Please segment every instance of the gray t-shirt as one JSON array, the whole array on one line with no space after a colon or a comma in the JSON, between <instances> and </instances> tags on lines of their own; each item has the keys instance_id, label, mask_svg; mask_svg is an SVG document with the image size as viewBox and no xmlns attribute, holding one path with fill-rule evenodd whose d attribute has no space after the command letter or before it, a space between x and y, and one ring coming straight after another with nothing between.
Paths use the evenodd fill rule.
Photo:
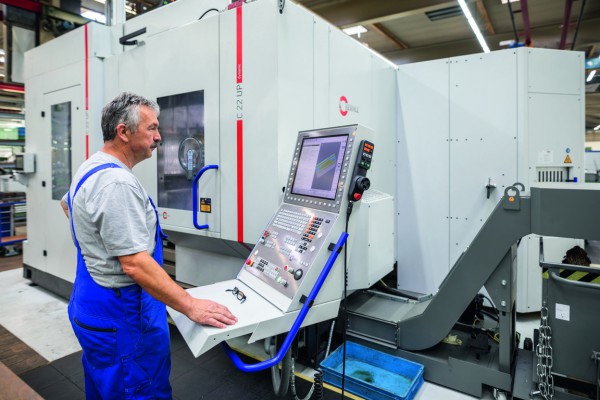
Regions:
<instances>
[{"instance_id":1,"label":"gray t-shirt","mask_svg":"<svg viewBox=\"0 0 600 400\"><path fill-rule=\"evenodd\" d=\"M72 214L75 232L88 270L95 282L104 287L121 288L135 282L124 273L117 257L146 251L152 256L155 245L155 232L157 219L147 193L129 168L113 156L99 151L83 163L75 175L70 188L72 203ZM74 199L73 195L77 184L89 170L99 165L113 162L122 168L109 168L96 172L81 186ZM67 204L67 194L62 198Z\"/></svg>"}]
</instances>

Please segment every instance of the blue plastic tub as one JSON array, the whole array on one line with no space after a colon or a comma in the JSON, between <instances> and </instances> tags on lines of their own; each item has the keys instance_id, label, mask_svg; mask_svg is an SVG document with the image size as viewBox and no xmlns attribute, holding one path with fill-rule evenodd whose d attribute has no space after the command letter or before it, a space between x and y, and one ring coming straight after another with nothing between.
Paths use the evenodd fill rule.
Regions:
<instances>
[{"instance_id":1,"label":"blue plastic tub","mask_svg":"<svg viewBox=\"0 0 600 400\"><path fill-rule=\"evenodd\" d=\"M346 342L346 365L345 390L368 399L378 400L382 399L405 400L411 400L415 396L423 382L423 375L424 369L423 365L368 348L352 342ZM342 368L343 346L342 345L321 363L324 381L337 387L341 387L342 377Z\"/></svg>"}]
</instances>

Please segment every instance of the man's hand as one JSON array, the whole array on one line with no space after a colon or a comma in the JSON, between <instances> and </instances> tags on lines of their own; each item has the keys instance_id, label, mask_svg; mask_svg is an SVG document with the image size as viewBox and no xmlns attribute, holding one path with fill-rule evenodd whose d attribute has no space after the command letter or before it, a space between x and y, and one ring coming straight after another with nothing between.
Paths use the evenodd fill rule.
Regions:
<instances>
[{"instance_id":1,"label":"man's hand","mask_svg":"<svg viewBox=\"0 0 600 400\"><path fill-rule=\"evenodd\" d=\"M228 308L220 304L210 300L200 299L194 299L187 315L190 319L200 324L213 326L219 328L224 328L228 325L232 325L236 323L237 319L228 309Z\"/></svg>"}]
</instances>

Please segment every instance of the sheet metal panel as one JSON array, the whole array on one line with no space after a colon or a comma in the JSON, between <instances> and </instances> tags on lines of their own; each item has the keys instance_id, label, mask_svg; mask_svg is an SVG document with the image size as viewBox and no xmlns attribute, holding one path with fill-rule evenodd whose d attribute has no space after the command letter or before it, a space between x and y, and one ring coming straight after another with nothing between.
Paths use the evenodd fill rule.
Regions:
<instances>
[{"instance_id":1,"label":"sheet metal panel","mask_svg":"<svg viewBox=\"0 0 600 400\"><path fill-rule=\"evenodd\" d=\"M423 293L430 293L435 291L447 273L449 252L449 129L450 123L449 104L449 68L447 59L401 66L398 70L399 112L399 125L397 149L397 174L398 184L396 193L398 218L397 223L398 288Z\"/></svg>"},{"instance_id":2,"label":"sheet metal panel","mask_svg":"<svg viewBox=\"0 0 600 400\"><path fill-rule=\"evenodd\" d=\"M504 193L504 189L516 181L517 170L516 95L516 67L515 58L502 52L495 52L488 54L450 58L450 73L449 77L450 103L450 247L449 267L453 265L461 254L465 251ZM486 186L490 179L497 186L488 199Z\"/></svg>"}]
</instances>

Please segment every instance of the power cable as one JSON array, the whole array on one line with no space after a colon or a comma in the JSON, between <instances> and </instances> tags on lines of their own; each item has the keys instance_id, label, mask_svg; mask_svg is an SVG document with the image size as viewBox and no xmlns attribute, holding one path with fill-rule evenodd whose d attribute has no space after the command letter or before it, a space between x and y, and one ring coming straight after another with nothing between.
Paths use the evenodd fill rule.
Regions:
<instances>
[{"instance_id":1,"label":"power cable","mask_svg":"<svg viewBox=\"0 0 600 400\"><path fill-rule=\"evenodd\" d=\"M199 20L200 20L207 14L212 11L214 11L218 13L219 12L220 12L219 10L215 8L210 8L212 9L209 9L202 14L198 19Z\"/></svg>"}]
</instances>

